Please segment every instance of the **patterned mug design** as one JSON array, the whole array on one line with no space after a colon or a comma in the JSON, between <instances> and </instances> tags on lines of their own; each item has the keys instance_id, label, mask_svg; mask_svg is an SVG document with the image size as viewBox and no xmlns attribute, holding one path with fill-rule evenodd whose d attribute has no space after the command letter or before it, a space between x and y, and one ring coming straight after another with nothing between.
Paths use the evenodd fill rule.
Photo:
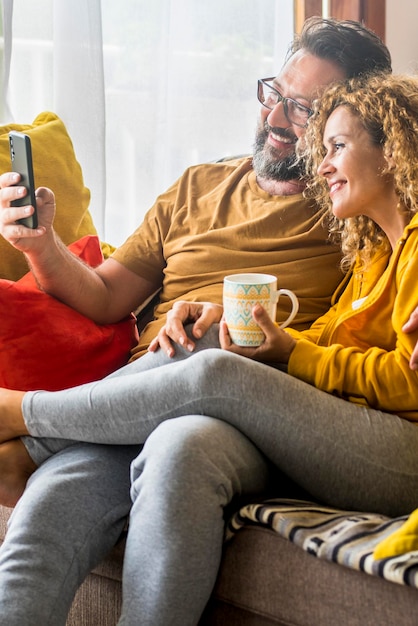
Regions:
<instances>
[{"instance_id":1,"label":"patterned mug design","mask_svg":"<svg viewBox=\"0 0 418 626\"><path fill-rule=\"evenodd\" d=\"M236 274L225 277L223 296L224 316L232 341L236 344L242 346L258 346L264 341L264 334L252 317L251 313L254 305L258 303L266 309L272 319L275 320L277 304L280 296L285 295L291 299L292 305L292 310L289 316L280 326L282 328L290 324L297 312L299 307L297 297L292 291L285 289L277 289L277 280L274 275L256 274Z\"/></svg>"}]
</instances>

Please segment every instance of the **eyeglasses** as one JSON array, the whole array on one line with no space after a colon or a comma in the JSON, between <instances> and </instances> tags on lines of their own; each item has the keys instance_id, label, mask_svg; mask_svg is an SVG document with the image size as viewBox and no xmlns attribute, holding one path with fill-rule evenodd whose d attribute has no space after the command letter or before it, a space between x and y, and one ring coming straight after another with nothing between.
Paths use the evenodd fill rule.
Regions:
<instances>
[{"instance_id":1,"label":"eyeglasses","mask_svg":"<svg viewBox=\"0 0 418 626\"><path fill-rule=\"evenodd\" d=\"M258 79L258 85L257 96L260 103L269 110L272 110L278 103L282 102L285 116L290 123L303 128L307 124L309 117L313 115L313 110L303 105L291 98L284 97L271 83L274 79L274 78Z\"/></svg>"}]
</instances>

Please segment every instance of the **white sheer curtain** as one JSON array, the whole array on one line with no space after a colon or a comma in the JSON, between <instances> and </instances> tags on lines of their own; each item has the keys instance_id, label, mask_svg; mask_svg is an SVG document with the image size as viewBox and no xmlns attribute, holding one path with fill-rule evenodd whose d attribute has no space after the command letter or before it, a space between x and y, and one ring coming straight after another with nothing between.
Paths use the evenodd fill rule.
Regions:
<instances>
[{"instance_id":1,"label":"white sheer curtain","mask_svg":"<svg viewBox=\"0 0 418 626\"><path fill-rule=\"evenodd\" d=\"M1 52L0 77L1 92L0 109L0 120L6 120L11 119L11 114L8 101L8 90L10 67L12 38L11 27L13 0L4 0L2 4L1 23L2 45Z\"/></svg>"},{"instance_id":2,"label":"white sheer curtain","mask_svg":"<svg viewBox=\"0 0 418 626\"><path fill-rule=\"evenodd\" d=\"M54 89L53 110L62 117L66 124L82 163L83 173L88 186L92 188L91 208L96 226L101 233L105 233L105 105L100 0L54 0L53 41L53 85Z\"/></svg>"},{"instance_id":3,"label":"white sheer curtain","mask_svg":"<svg viewBox=\"0 0 418 626\"><path fill-rule=\"evenodd\" d=\"M11 46L11 58L5 54L6 71L9 75L8 100L11 106L0 122L14 121L20 123L31 122L40 111L49 110L56 112L65 122L82 166L85 179L92 192L91 209L97 229L104 237L105 229L105 108L100 0L54 0L3 0L5 51ZM9 62L11 71L6 70Z\"/></svg>"},{"instance_id":4,"label":"white sheer curtain","mask_svg":"<svg viewBox=\"0 0 418 626\"><path fill-rule=\"evenodd\" d=\"M42 110L52 110L59 114L67 125L92 196L91 211L102 238L118 246L140 222L157 195L173 182L188 165L251 150L258 108L256 97L256 78L275 74L281 65L293 32L293 0L152 0L35 0L3 0L4 59L3 84L7 86L8 70L7 44L12 43L7 107L7 90L3 89L2 122L31 122Z\"/></svg>"}]
</instances>

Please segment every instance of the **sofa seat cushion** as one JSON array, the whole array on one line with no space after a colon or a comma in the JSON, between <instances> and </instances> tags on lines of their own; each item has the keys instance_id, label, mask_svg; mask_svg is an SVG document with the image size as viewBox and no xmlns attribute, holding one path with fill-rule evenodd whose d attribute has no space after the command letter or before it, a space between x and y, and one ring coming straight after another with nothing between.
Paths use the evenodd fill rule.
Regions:
<instances>
[{"instance_id":1,"label":"sofa seat cushion","mask_svg":"<svg viewBox=\"0 0 418 626\"><path fill-rule=\"evenodd\" d=\"M418 596L416 589L403 585L393 584L377 576L370 576L356 570L313 556L268 527L257 524L247 524L226 543L218 579L210 602L199 626L333 626L340 624L344 626L392 626L397 623L406 626L415 626L417 622Z\"/></svg>"},{"instance_id":2,"label":"sofa seat cushion","mask_svg":"<svg viewBox=\"0 0 418 626\"><path fill-rule=\"evenodd\" d=\"M256 504L249 504L243 507L232 516L227 526L227 540L242 528L251 525L260 525L273 530L286 539L294 543L312 555L396 583L418 588L418 550L400 555L378 560L374 558L373 553L377 544L403 525L408 516L391 519L379 514L336 509L301 500L272 499Z\"/></svg>"}]
</instances>

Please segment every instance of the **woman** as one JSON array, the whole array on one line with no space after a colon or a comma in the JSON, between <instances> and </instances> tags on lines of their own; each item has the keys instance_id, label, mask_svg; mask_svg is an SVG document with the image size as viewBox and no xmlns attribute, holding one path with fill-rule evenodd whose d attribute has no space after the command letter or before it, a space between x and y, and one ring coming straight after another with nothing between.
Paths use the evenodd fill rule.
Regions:
<instances>
[{"instance_id":1,"label":"woman","mask_svg":"<svg viewBox=\"0 0 418 626\"><path fill-rule=\"evenodd\" d=\"M205 350L186 360L154 369L152 373L132 373L61 392L21 392L4 390L0 395L0 440L4 442L25 435L111 444L143 443L160 422L177 416L202 414L222 419L243 432L277 467L315 497L331 505L344 508L374 510L394 517L415 509L418 484L418 410L417 406L418 374L408 366L417 337L401 329L414 305L418 260L418 108L418 81L412 78L383 76L355 81L329 89L318 104L306 134L306 160L314 181L309 190L330 206L332 235L341 239L345 267L352 269L352 277L336 305L307 331L279 330L260 307L252 313L266 334L266 341L257 349L240 348L231 344L225 324L221 324L220 339L223 350ZM255 361L287 362L288 374Z\"/></svg>"}]
</instances>

